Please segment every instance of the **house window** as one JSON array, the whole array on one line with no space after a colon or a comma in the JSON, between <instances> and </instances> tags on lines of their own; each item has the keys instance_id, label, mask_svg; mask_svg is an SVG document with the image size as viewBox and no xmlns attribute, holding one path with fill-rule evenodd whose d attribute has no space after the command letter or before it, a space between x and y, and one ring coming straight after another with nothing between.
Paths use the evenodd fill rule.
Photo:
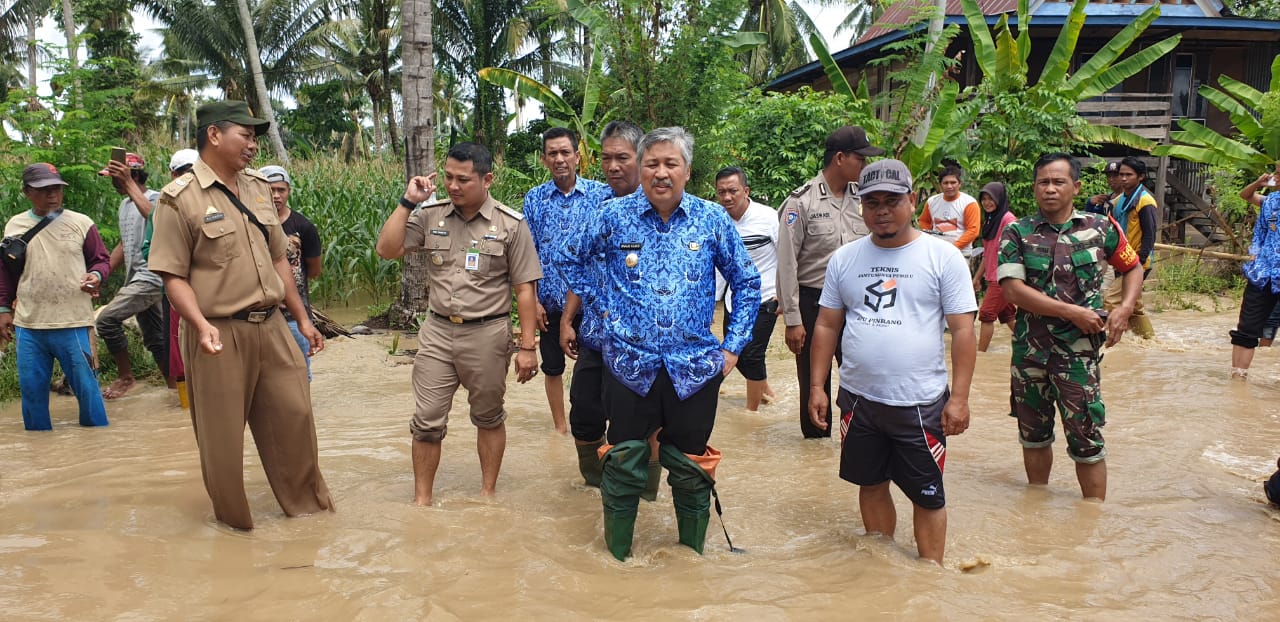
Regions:
<instances>
[{"instance_id":1,"label":"house window","mask_svg":"<svg viewBox=\"0 0 1280 622\"><path fill-rule=\"evenodd\" d=\"M1172 117L1201 117L1199 98L1197 93L1198 83L1194 78L1195 60L1195 55L1187 53L1180 53L1175 55L1171 88L1172 100Z\"/></svg>"}]
</instances>

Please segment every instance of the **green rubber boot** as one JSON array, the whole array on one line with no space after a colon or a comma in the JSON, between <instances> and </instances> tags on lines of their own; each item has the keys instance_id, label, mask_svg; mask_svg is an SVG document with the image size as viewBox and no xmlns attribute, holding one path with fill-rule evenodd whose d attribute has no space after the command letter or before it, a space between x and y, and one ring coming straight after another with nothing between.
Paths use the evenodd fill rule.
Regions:
<instances>
[{"instance_id":1,"label":"green rubber boot","mask_svg":"<svg viewBox=\"0 0 1280 622\"><path fill-rule=\"evenodd\" d=\"M647 464L650 451L646 441L625 441L610 448L602 458L602 473L600 487L603 509L605 543L611 554L620 561L624 561L630 556L635 522L640 495L645 487L647 479Z\"/></svg>"},{"instance_id":2,"label":"green rubber boot","mask_svg":"<svg viewBox=\"0 0 1280 622\"><path fill-rule=\"evenodd\" d=\"M641 494L641 498L649 502L653 502L657 499L661 478L662 468L661 463L655 459L649 461L647 466L648 480L645 489Z\"/></svg>"},{"instance_id":3,"label":"green rubber boot","mask_svg":"<svg viewBox=\"0 0 1280 622\"><path fill-rule=\"evenodd\" d=\"M660 446L660 463L669 470L668 481L671 487L679 534L679 542L691 548L699 554L703 553L706 532L710 516L710 499L714 478L703 467L672 445L664 444Z\"/></svg>"},{"instance_id":4,"label":"green rubber boot","mask_svg":"<svg viewBox=\"0 0 1280 622\"><path fill-rule=\"evenodd\" d=\"M602 471L602 464L598 450L603 444L604 440L599 440L586 445L575 445L578 457L578 466L587 486L596 487L600 486Z\"/></svg>"}]
</instances>

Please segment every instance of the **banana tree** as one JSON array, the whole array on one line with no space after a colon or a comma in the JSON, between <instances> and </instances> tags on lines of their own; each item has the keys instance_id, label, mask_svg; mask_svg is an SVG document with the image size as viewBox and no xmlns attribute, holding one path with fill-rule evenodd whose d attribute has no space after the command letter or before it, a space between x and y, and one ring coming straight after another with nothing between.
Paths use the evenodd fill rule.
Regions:
<instances>
[{"instance_id":1,"label":"banana tree","mask_svg":"<svg viewBox=\"0 0 1280 622\"><path fill-rule=\"evenodd\" d=\"M1269 90L1265 93L1225 75L1219 77L1219 89L1205 84L1198 89L1199 94L1221 111L1227 114L1238 133L1237 137L1223 136L1199 123L1188 119L1179 119L1180 131L1171 133L1171 138L1178 144L1158 146L1153 153L1175 157L1194 162L1237 169L1254 170L1280 162L1280 54L1271 63L1271 78Z\"/></svg>"},{"instance_id":2,"label":"banana tree","mask_svg":"<svg viewBox=\"0 0 1280 622\"><path fill-rule=\"evenodd\" d=\"M479 77L483 80L513 91L519 95L540 102L548 118L557 120L572 128L579 137L579 150L583 155L580 162L580 174L585 174L600 146L598 138L594 136L594 121L600 98L601 55L595 54L586 80L582 113L576 110L549 86L531 77L509 69L494 67L484 67L479 72Z\"/></svg>"},{"instance_id":3,"label":"banana tree","mask_svg":"<svg viewBox=\"0 0 1280 622\"><path fill-rule=\"evenodd\" d=\"M1019 0L1017 24L1019 33L1014 37L1005 14L1000 17L993 34L976 0L961 0L974 45L975 59L984 76L983 91L990 93L1022 91L1029 105L1042 106L1049 112L1067 113L1056 109L1066 102L1073 105L1101 95L1172 51L1180 42L1181 34L1165 38L1117 62L1128 49L1160 15L1160 4L1155 4L1119 32L1073 73L1068 72L1086 19L1085 10L1089 0L1074 0L1065 25L1061 29L1040 76L1034 85L1029 86L1029 58L1031 50L1029 0ZM1126 130L1110 126L1074 122L1067 127L1073 139L1082 143L1110 143L1150 152L1155 143Z\"/></svg>"}]
</instances>

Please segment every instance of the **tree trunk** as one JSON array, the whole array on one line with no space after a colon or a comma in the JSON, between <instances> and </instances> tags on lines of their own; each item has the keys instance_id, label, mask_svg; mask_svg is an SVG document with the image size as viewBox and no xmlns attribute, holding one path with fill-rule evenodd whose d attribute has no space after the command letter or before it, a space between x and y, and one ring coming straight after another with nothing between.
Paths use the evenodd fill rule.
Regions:
<instances>
[{"instance_id":1,"label":"tree trunk","mask_svg":"<svg viewBox=\"0 0 1280 622\"><path fill-rule=\"evenodd\" d=\"M67 55L71 71L74 72L79 68L78 63L78 47L76 39L76 30L72 0L63 0L61 1L63 27L67 42Z\"/></svg>"},{"instance_id":2,"label":"tree trunk","mask_svg":"<svg viewBox=\"0 0 1280 622\"><path fill-rule=\"evenodd\" d=\"M28 77L26 87L32 92L29 102L29 110L35 110L39 102L37 94L38 65L37 52L38 54L37 37L38 20L33 11L27 18L28 31L27 36L27 61Z\"/></svg>"},{"instance_id":3,"label":"tree trunk","mask_svg":"<svg viewBox=\"0 0 1280 622\"><path fill-rule=\"evenodd\" d=\"M237 6L246 44L250 71L252 75L253 83L258 95L259 115L270 123L268 134L276 156L285 166L289 166L289 161L270 102L270 98L266 87L261 64L261 58L247 0L237 0Z\"/></svg>"},{"instance_id":4,"label":"tree trunk","mask_svg":"<svg viewBox=\"0 0 1280 622\"><path fill-rule=\"evenodd\" d=\"M432 4L430 0L402 0L402 28L404 124L406 139L406 178L417 175L426 175L434 170L432 17ZM425 253L413 252L405 255L402 273L402 288L399 298L388 310L387 318L392 327L405 328L413 325L417 315L427 311L427 261Z\"/></svg>"}]
</instances>

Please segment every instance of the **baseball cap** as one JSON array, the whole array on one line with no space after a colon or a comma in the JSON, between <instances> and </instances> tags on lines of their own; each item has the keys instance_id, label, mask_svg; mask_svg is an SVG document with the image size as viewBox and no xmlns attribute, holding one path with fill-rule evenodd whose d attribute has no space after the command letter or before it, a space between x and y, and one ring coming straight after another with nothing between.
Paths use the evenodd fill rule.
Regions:
<instances>
[{"instance_id":1,"label":"baseball cap","mask_svg":"<svg viewBox=\"0 0 1280 622\"><path fill-rule=\"evenodd\" d=\"M259 172L268 179L269 182L283 182L291 186L291 179L288 173L283 167L276 165L271 165L260 168Z\"/></svg>"},{"instance_id":2,"label":"baseball cap","mask_svg":"<svg viewBox=\"0 0 1280 622\"><path fill-rule=\"evenodd\" d=\"M226 100L206 104L197 109L197 127L203 127L221 121L228 121L254 129L256 135L260 136L266 132L270 125L269 121L252 116L248 104L243 101Z\"/></svg>"},{"instance_id":3,"label":"baseball cap","mask_svg":"<svg viewBox=\"0 0 1280 622\"><path fill-rule=\"evenodd\" d=\"M130 170L145 169L145 160L138 154L130 152L127 152L125 156L125 164ZM99 176L110 176L109 169L105 168L97 172Z\"/></svg>"},{"instance_id":4,"label":"baseball cap","mask_svg":"<svg viewBox=\"0 0 1280 622\"><path fill-rule=\"evenodd\" d=\"M898 194L907 194L913 191L913 180L909 169L900 161L893 159L885 159L871 163L864 168L861 174L858 192L859 197L875 192L888 192Z\"/></svg>"},{"instance_id":5,"label":"baseball cap","mask_svg":"<svg viewBox=\"0 0 1280 622\"><path fill-rule=\"evenodd\" d=\"M840 152L844 153L853 152L863 156L876 156L883 155L885 151L870 144L864 129L858 126L842 126L830 134L826 140L826 152Z\"/></svg>"},{"instance_id":6,"label":"baseball cap","mask_svg":"<svg viewBox=\"0 0 1280 622\"><path fill-rule=\"evenodd\" d=\"M64 186L69 185L62 178L57 170L52 164L46 163L37 163L27 166L24 170L22 176L24 186L35 188L42 188L54 185L59 185Z\"/></svg>"},{"instance_id":7,"label":"baseball cap","mask_svg":"<svg viewBox=\"0 0 1280 622\"><path fill-rule=\"evenodd\" d=\"M199 155L196 150L187 148L178 151L173 154L169 163L169 168L170 172L175 172L184 167L193 165L197 160Z\"/></svg>"},{"instance_id":8,"label":"baseball cap","mask_svg":"<svg viewBox=\"0 0 1280 622\"><path fill-rule=\"evenodd\" d=\"M1104 168L1104 174L1111 175L1118 174L1121 163L1120 161L1112 161L1108 162Z\"/></svg>"}]
</instances>

